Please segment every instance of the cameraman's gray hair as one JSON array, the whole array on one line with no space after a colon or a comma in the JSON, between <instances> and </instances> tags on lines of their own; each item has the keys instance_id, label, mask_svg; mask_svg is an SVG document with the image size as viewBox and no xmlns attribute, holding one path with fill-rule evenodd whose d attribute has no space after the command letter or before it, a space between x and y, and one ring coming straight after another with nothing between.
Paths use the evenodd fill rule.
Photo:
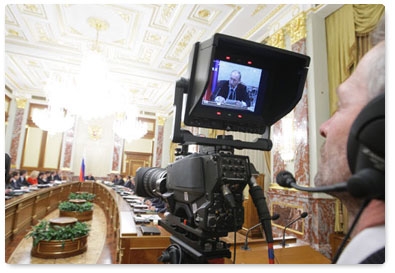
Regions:
<instances>
[{"instance_id":1,"label":"cameraman's gray hair","mask_svg":"<svg viewBox=\"0 0 395 273\"><path fill-rule=\"evenodd\" d=\"M383 13L382 17L381 17L379 22L378 22L376 27L372 32L370 36L372 46L374 46L378 44L380 42L384 40L385 40L385 13Z\"/></svg>"},{"instance_id":2,"label":"cameraman's gray hair","mask_svg":"<svg viewBox=\"0 0 395 273\"><path fill-rule=\"evenodd\" d=\"M377 96L377 95L381 94L385 92L385 41L381 41L377 46L376 44L377 50L377 52L375 56L372 60L371 66L370 67L370 71L369 75L370 75L368 90L368 95L370 100Z\"/></svg>"},{"instance_id":3,"label":"cameraman's gray hair","mask_svg":"<svg viewBox=\"0 0 395 273\"><path fill-rule=\"evenodd\" d=\"M381 18L376 27L371 34L371 42L373 47L379 45L377 44L384 43L380 47L376 57L371 65L370 72L371 79L369 82L369 99L372 99L378 95L385 92L385 14L384 12Z\"/></svg>"}]
</instances>

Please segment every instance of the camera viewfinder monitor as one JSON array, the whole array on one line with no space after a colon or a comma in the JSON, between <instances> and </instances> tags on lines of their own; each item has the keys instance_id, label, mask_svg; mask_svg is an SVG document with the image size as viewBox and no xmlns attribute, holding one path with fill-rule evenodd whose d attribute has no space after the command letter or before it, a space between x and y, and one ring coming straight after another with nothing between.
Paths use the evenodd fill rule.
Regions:
<instances>
[{"instance_id":1,"label":"camera viewfinder monitor","mask_svg":"<svg viewBox=\"0 0 395 273\"><path fill-rule=\"evenodd\" d=\"M190 73L185 112L184 123L189 126L263 134L265 130L292 110L302 97L310 59L308 56L281 49L221 34L215 34L211 39L201 43L197 42L191 55L189 71Z\"/></svg>"}]
</instances>

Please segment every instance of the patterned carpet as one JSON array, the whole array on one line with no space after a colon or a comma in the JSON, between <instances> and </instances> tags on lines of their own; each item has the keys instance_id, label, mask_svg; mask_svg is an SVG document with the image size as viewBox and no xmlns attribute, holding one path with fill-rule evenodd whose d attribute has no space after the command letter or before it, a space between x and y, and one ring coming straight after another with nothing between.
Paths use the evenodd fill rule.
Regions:
<instances>
[{"instance_id":1,"label":"patterned carpet","mask_svg":"<svg viewBox=\"0 0 395 273\"><path fill-rule=\"evenodd\" d=\"M30 254L32 246L32 238L23 239L15 250L7 262L9 264L96 264L99 259L105 243L107 229L106 218L101 208L94 203L94 208L92 220L86 222L91 228L88 238L88 247L86 252L72 257L59 259L45 259L33 257ZM59 217L59 211L56 210L44 218L48 220L54 218Z\"/></svg>"}]
</instances>

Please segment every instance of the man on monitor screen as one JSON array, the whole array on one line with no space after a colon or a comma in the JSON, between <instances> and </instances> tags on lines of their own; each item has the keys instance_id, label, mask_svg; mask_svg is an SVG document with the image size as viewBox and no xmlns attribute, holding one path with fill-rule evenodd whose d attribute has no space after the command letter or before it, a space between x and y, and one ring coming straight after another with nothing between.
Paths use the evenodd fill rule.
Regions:
<instances>
[{"instance_id":1,"label":"man on monitor screen","mask_svg":"<svg viewBox=\"0 0 395 273\"><path fill-rule=\"evenodd\" d=\"M229 80L222 80L218 82L217 87L211 98L214 101L218 104L227 104L234 105L240 107L250 107L250 100L249 95L247 91L247 87L241 83L241 73L237 70L233 70L230 75Z\"/></svg>"}]
</instances>

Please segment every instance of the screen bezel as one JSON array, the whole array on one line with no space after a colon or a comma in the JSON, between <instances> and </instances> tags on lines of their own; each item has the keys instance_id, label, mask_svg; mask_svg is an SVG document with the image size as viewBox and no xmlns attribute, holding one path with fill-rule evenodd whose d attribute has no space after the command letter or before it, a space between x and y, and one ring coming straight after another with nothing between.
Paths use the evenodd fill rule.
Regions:
<instances>
[{"instance_id":1,"label":"screen bezel","mask_svg":"<svg viewBox=\"0 0 395 273\"><path fill-rule=\"evenodd\" d=\"M308 68L310 57L297 53L221 34L215 34L212 39L205 42L195 44L195 48L191 55L189 84L184 119L184 123L189 126L255 133L262 133L270 126L293 109L302 96ZM248 65L251 61L251 65L265 71L266 78L260 81L260 85L264 84L264 91L258 92L262 96L258 96L255 111L225 109L206 105L202 105L202 100L209 84L213 60L219 60L226 61L229 56L234 64ZM222 111L220 117L216 114L218 110Z\"/></svg>"}]
</instances>

